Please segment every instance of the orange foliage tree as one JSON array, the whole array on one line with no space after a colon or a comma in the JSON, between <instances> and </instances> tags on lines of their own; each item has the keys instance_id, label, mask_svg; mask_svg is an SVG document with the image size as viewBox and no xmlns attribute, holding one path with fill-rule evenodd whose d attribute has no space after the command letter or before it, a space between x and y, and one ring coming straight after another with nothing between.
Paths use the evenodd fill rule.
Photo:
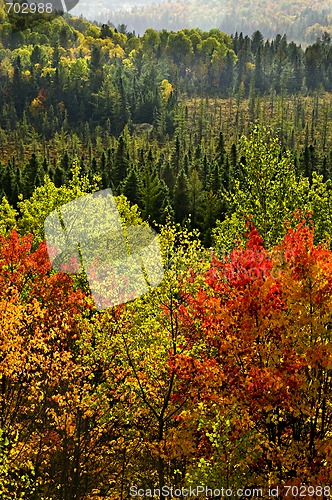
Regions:
<instances>
[{"instance_id":1,"label":"orange foliage tree","mask_svg":"<svg viewBox=\"0 0 332 500\"><path fill-rule=\"evenodd\" d=\"M170 264L162 284L140 299L103 312L94 311L90 297L79 288L80 278L51 271L44 242L33 252L31 236L19 237L15 231L0 241L0 495L4 500L23 497L48 500L127 498L130 484L152 489L169 483L184 486L205 484L212 488L259 487L290 484L327 485L331 477L332 435L331 395L332 381L331 333L332 317L332 251L323 244L316 246L310 221L301 221L295 229L290 229L278 245L267 251L258 232L251 226L245 246L236 248L221 261L213 257L210 266L200 248L185 238ZM317 489L311 497L328 498L328 491Z\"/></svg>"},{"instance_id":2,"label":"orange foliage tree","mask_svg":"<svg viewBox=\"0 0 332 500\"><path fill-rule=\"evenodd\" d=\"M67 499L82 498L92 492L107 494L119 468L117 452L121 447L123 404L118 412L117 406L123 397L118 386L125 376L124 369L115 365L112 355L106 362L94 350L94 338L98 329L91 307L91 300L74 283L73 278L65 274L51 272L44 242L33 252L31 248L33 238L29 236L19 237L14 230L8 238L0 238L0 346L1 350L0 367L0 450L1 460L6 466L0 467L0 483L1 499L20 498L24 495L32 499Z\"/></svg>"},{"instance_id":3,"label":"orange foliage tree","mask_svg":"<svg viewBox=\"0 0 332 500\"><path fill-rule=\"evenodd\" d=\"M182 378L182 387L174 397L180 400L190 396L191 407L178 417L179 425L192 429L192 438L196 445L196 456L186 476L187 483L206 484L216 487L233 487L302 484L329 485L332 471L332 424L331 401L332 379L331 335L332 323L332 252L323 243L315 247L313 230L308 221L301 221L295 230L289 229L282 242L268 251L264 248L262 240L254 227L250 230L245 248L237 248L223 260L214 259L205 277L205 286L181 309L181 327L186 338L186 348L181 354L170 357L170 364Z\"/></svg>"}]
</instances>

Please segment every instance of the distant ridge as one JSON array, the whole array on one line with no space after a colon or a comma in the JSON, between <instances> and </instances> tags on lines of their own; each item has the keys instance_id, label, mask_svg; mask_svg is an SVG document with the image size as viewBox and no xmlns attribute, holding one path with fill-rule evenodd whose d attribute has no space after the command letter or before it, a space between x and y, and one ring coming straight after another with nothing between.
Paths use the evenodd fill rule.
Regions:
<instances>
[{"instance_id":1,"label":"distant ridge","mask_svg":"<svg viewBox=\"0 0 332 500\"><path fill-rule=\"evenodd\" d=\"M237 32L250 35L258 29L265 38L274 38L278 33L286 34L288 39L305 45L312 43L325 32L332 34L332 4L330 0L265 0L234 2L234 0L197 0L158 2L152 2L148 0L124 0L116 2L101 1L97 5L85 0L81 0L78 7L74 9L73 14L81 13L87 18L102 23L111 22L116 26L120 24L125 24L129 30L142 35L147 28L174 30L197 27L204 30L208 30L215 27L230 34Z\"/></svg>"}]
</instances>

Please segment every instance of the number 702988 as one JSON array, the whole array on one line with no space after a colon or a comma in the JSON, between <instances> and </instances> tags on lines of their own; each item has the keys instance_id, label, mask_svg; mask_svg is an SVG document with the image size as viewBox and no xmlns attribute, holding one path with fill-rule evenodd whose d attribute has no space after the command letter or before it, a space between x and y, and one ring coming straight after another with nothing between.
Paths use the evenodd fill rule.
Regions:
<instances>
[{"instance_id":1,"label":"number 702988","mask_svg":"<svg viewBox=\"0 0 332 500\"><path fill-rule=\"evenodd\" d=\"M332 487L327 485L326 486L316 485L318 486L310 485L301 485L287 486L283 485L285 497L315 497L330 498L332 493Z\"/></svg>"},{"instance_id":2,"label":"number 702988","mask_svg":"<svg viewBox=\"0 0 332 500\"><path fill-rule=\"evenodd\" d=\"M6 12L13 14L35 14L33 13L44 14L44 13L51 14L53 11L53 7L52 3L42 3L44 2L36 3L20 3L16 2L12 3L6 2Z\"/></svg>"}]
</instances>

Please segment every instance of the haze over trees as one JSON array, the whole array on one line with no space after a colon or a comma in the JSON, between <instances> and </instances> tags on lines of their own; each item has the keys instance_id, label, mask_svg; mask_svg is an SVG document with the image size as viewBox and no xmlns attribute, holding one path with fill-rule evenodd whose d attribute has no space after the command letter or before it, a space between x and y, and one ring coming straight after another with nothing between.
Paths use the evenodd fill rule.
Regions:
<instances>
[{"instance_id":1,"label":"haze over trees","mask_svg":"<svg viewBox=\"0 0 332 500\"><path fill-rule=\"evenodd\" d=\"M306 45L312 43L326 31L332 33L332 19L330 2L326 0L292 0L285 2L274 0L269 1L263 0L254 1L248 0L237 2L230 0L197 0L162 2L158 1L106 2L99 3L97 12L90 2L80 0L79 5L72 11L77 15L82 14L92 20L102 23L111 22L116 26L126 25L130 31L134 31L142 36L147 28L172 30L176 31L186 28L199 28L207 31L213 28L217 28L229 34L242 31L244 35L251 35L255 30L260 30L265 38L273 38L278 34L287 34L289 40Z\"/></svg>"}]
</instances>

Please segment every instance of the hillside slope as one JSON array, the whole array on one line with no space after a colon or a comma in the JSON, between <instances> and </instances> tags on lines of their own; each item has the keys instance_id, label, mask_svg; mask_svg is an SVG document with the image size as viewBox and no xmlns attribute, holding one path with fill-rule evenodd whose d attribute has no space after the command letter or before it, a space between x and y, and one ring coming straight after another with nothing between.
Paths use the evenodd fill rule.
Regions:
<instances>
[{"instance_id":1,"label":"hillside slope","mask_svg":"<svg viewBox=\"0 0 332 500\"><path fill-rule=\"evenodd\" d=\"M99 22L111 21L115 25L125 23L129 30L142 34L149 27L157 29L179 30L188 27L198 27L205 30L215 27L230 34L241 31L245 34L251 35L255 30L260 30L265 37L272 38L279 33L286 34L289 39L299 43L307 44L315 41L324 31L332 32L332 6L331 1L323 0L281 0L259 0L255 2L251 0L244 0L240 3L229 0L199 0L159 2L151 3L145 0L144 5L138 1L132 2L100 3L97 10L89 1L85 0L80 2L78 6L73 12L80 13Z\"/></svg>"}]
</instances>

